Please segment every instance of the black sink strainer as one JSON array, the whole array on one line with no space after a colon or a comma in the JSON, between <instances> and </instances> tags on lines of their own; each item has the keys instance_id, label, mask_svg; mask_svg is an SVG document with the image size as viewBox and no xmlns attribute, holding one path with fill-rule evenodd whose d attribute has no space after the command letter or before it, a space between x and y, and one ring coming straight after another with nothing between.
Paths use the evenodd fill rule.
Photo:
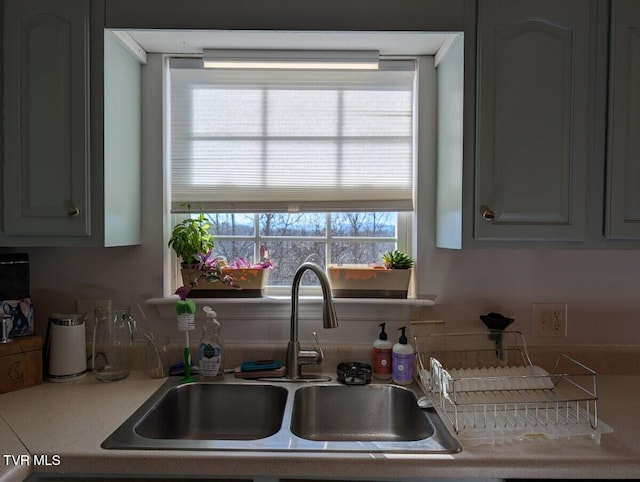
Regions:
<instances>
[{"instance_id":1,"label":"black sink strainer","mask_svg":"<svg viewBox=\"0 0 640 482\"><path fill-rule=\"evenodd\" d=\"M363 362L354 361L356 362L343 362L338 364L337 369L337 377L339 382L349 385L363 385L369 383L371 380L372 369L371 365Z\"/></svg>"}]
</instances>

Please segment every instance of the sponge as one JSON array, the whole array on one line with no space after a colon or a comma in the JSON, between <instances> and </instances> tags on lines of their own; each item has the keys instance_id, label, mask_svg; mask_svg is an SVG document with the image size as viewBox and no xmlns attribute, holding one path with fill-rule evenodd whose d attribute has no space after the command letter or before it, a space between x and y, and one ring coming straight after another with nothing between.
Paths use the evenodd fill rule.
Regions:
<instances>
[{"instance_id":1,"label":"sponge","mask_svg":"<svg viewBox=\"0 0 640 482\"><path fill-rule=\"evenodd\" d=\"M285 376L285 366L280 366L279 368L270 370L254 371L242 371L240 366L234 369L234 376L237 378L253 379L258 378L277 378Z\"/></svg>"}]
</instances>

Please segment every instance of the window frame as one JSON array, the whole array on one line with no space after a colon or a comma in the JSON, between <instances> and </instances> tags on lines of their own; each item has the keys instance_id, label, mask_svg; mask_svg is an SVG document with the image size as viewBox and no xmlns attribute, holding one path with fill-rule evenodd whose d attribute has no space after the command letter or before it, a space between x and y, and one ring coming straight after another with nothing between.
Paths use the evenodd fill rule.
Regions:
<instances>
[{"instance_id":1,"label":"window frame","mask_svg":"<svg viewBox=\"0 0 640 482\"><path fill-rule=\"evenodd\" d=\"M413 291L409 296L421 299L426 297L428 302L433 295L424 295L426 286L425 279L419 272L429 254L433 244L435 222L436 134L437 96L437 87L436 58L431 55L407 57L417 60L414 104L414 154L415 158L414 189L414 211L402 213L405 222L398 225L398 248L410 253L416 261L414 275ZM178 216L186 216L170 213L170 134L168 126L170 122L170 94L167 83L170 58L177 56L170 54L161 54L162 88L162 139L164 183L163 221L164 229L164 258L163 281L165 296L173 294L173 288L180 279L180 266L175 254L166 247L172 229ZM320 291L316 288L308 292L301 288L301 295L317 295ZM275 291L267 294L277 296Z\"/></svg>"}]
</instances>

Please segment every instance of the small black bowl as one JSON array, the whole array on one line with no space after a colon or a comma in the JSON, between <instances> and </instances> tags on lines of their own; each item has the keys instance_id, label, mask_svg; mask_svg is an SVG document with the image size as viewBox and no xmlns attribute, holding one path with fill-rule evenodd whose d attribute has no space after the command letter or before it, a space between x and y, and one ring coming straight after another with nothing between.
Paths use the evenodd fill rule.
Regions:
<instances>
[{"instance_id":1,"label":"small black bowl","mask_svg":"<svg viewBox=\"0 0 640 482\"><path fill-rule=\"evenodd\" d=\"M339 382L349 385L363 385L368 383L371 381L372 369L371 365L363 362L353 361L355 362L342 362L337 365L337 378Z\"/></svg>"}]
</instances>

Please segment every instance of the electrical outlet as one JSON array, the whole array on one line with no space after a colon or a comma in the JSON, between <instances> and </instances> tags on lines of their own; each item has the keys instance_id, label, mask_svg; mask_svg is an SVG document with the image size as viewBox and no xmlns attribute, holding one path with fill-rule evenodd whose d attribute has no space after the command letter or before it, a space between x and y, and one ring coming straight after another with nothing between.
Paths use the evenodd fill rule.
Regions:
<instances>
[{"instance_id":1,"label":"electrical outlet","mask_svg":"<svg viewBox=\"0 0 640 482\"><path fill-rule=\"evenodd\" d=\"M532 311L533 327L533 335L540 337L567 337L567 303L534 303Z\"/></svg>"}]
</instances>

